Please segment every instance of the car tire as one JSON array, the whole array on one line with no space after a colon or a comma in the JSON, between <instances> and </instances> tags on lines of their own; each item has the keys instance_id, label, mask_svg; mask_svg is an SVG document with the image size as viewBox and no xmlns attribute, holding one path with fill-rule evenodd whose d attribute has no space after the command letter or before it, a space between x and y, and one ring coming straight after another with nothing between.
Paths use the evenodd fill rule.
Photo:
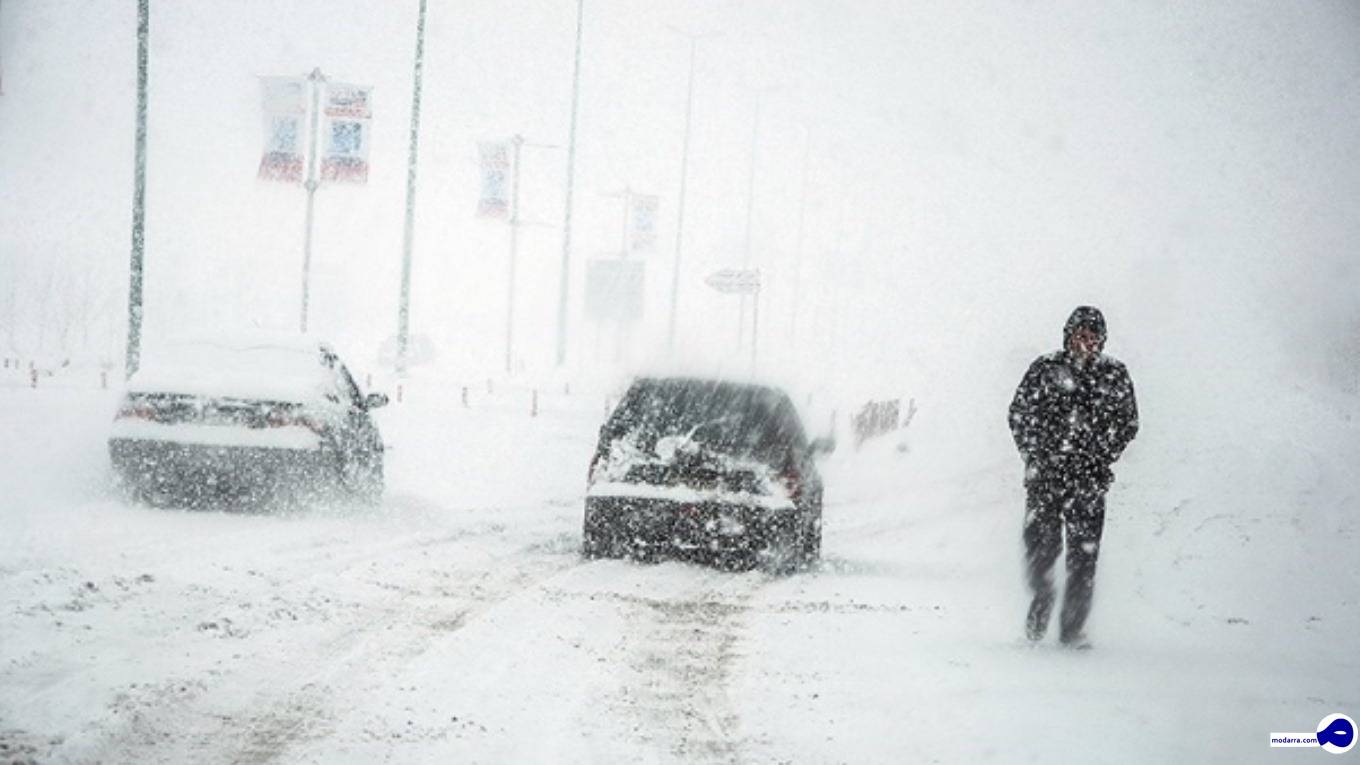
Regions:
<instances>
[{"instance_id":1,"label":"car tire","mask_svg":"<svg viewBox=\"0 0 1360 765\"><path fill-rule=\"evenodd\" d=\"M821 520L818 516L803 530L800 548L802 563L806 566L813 566L820 560L822 536Z\"/></svg>"},{"instance_id":2,"label":"car tire","mask_svg":"<svg viewBox=\"0 0 1360 765\"><path fill-rule=\"evenodd\" d=\"M153 509L166 509L182 503L187 509L194 509L186 494L173 492L152 476L119 475L115 480L120 496L125 502Z\"/></svg>"},{"instance_id":3,"label":"car tire","mask_svg":"<svg viewBox=\"0 0 1360 765\"><path fill-rule=\"evenodd\" d=\"M142 481L132 478L119 478L116 482L116 488L120 497L124 502L149 507L158 507L155 501L157 493L147 487Z\"/></svg>"},{"instance_id":4,"label":"car tire","mask_svg":"<svg viewBox=\"0 0 1360 765\"><path fill-rule=\"evenodd\" d=\"M801 530L799 544L801 561L804 567L812 567L820 561L822 541L822 518L821 495L820 491L811 498L807 512L808 520Z\"/></svg>"},{"instance_id":5,"label":"car tire","mask_svg":"<svg viewBox=\"0 0 1360 765\"><path fill-rule=\"evenodd\" d=\"M383 457L380 455L375 458L371 458L366 470L359 480L355 493L360 502L366 507L375 508L381 505L385 489L385 483Z\"/></svg>"},{"instance_id":6,"label":"car tire","mask_svg":"<svg viewBox=\"0 0 1360 765\"><path fill-rule=\"evenodd\" d=\"M616 557L613 553L612 547L604 541L599 533L588 528L584 528L582 539L582 556L587 559L596 559L612 557Z\"/></svg>"},{"instance_id":7,"label":"car tire","mask_svg":"<svg viewBox=\"0 0 1360 765\"><path fill-rule=\"evenodd\" d=\"M731 572L747 572L758 568L767 563L767 558L763 551L745 550L724 552L717 555L713 560L714 565L721 570Z\"/></svg>"},{"instance_id":8,"label":"car tire","mask_svg":"<svg viewBox=\"0 0 1360 765\"><path fill-rule=\"evenodd\" d=\"M761 546L754 551L753 558L762 570L774 575L788 575L797 571L802 557L801 547L802 537L799 527L792 521L770 529L769 534Z\"/></svg>"},{"instance_id":9,"label":"car tire","mask_svg":"<svg viewBox=\"0 0 1360 765\"><path fill-rule=\"evenodd\" d=\"M336 483L340 498L349 497L365 508L372 508L380 506L385 486L382 453L374 454L361 453L349 455L337 455L335 459Z\"/></svg>"}]
</instances>

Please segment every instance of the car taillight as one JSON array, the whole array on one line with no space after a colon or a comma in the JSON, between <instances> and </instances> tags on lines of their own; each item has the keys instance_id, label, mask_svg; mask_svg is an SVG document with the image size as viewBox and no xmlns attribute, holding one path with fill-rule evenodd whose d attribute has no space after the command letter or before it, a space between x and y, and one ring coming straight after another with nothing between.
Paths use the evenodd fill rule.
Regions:
<instances>
[{"instance_id":1,"label":"car taillight","mask_svg":"<svg viewBox=\"0 0 1360 765\"><path fill-rule=\"evenodd\" d=\"M791 499L797 500L801 495L803 488L803 480L800 471L794 466L788 466L780 474L780 480L784 485Z\"/></svg>"},{"instance_id":2,"label":"car taillight","mask_svg":"<svg viewBox=\"0 0 1360 765\"><path fill-rule=\"evenodd\" d=\"M296 426L304 427L311 430L319 435L323 433L324 427L317 421L286 406L279 406L272 409L266 414L265 421L269 427L274 428Z\"/></svg>"},{"instance_id":3,"label":"car taillight","mask_svg":"<svg viewBox=\"0 0 1360 765\"><path fill-rule=\"evenodd\" d=\"M150 421L156 420L156 410L150 405L145 403L129 402L123 405L119 410L116 416L117 419L140 419Z\"/></svg>"}]
</instances>

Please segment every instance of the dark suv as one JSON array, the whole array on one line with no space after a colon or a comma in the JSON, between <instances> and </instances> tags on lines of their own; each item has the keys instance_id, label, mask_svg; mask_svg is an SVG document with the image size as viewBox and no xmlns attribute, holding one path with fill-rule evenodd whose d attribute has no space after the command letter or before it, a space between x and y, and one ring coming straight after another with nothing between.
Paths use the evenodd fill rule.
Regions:
<instances>
[{"instance_id":1,"label":"dark suv","mask_svg":"<svg viewBox=\"0 0 1360 765\"><path fill-rule=\"evenodd\" d=\"M690 378L646 378L635 381L603 427L590 469L583 530L583 553L588 557L629 555L649 558L661 552L746 565L762 564L781 570L816 561L821 553L822 481L812 458L833 446L827 439L809 443L796 409L785 393L772 387Z\"/></svg>"}]
</instances>

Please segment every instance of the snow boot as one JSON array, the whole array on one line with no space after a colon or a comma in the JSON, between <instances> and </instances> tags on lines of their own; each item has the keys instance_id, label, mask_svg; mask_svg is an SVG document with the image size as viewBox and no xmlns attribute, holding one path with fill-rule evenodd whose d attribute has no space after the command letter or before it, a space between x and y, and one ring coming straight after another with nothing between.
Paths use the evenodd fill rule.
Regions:
<instances>
[{"instance_id":1,"label":"snow boot","mask_svg":"<svg viewBox=\"0 0 1360 765\"><path fill-rule=\"evenodd\" d=\"M1060 636L1060 643L1066 648L1074 650L1088 650L1092 648L1092 644L1084 633L1079 632L1071 634L1064 634Z\"/></svg>"},{"instance_id":2,"label":"snow boot","mask_svg":"<svg viewBox=\"0 0 1360 765\"><path fill-rule=\"evenodd\" d=\"M1031 603L1026 622L1026 635L1029 640L1035 642L1042 640L1045 636L1054 599L1051 593L1045 595L1041 593L1035 596Z\"/></svg>"}]
</instances>

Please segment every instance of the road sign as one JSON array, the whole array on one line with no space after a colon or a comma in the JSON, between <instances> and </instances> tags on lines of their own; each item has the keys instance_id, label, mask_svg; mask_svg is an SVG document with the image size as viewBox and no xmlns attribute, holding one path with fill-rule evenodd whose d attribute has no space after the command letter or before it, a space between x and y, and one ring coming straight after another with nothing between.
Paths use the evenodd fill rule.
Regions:
<instances>
[{"instance_id":1,"label":"road sign","mask_svg":"<svg viewBox=\"0 0 1360 765\"><path fill-rule=\"evenodd\" d=\"M711 273L705 279L706 284L717 291L727 294L753 294L759 292L761 284L761 275L759 269L745 269L725 268Z\"/></svg>"}]
</instances>

